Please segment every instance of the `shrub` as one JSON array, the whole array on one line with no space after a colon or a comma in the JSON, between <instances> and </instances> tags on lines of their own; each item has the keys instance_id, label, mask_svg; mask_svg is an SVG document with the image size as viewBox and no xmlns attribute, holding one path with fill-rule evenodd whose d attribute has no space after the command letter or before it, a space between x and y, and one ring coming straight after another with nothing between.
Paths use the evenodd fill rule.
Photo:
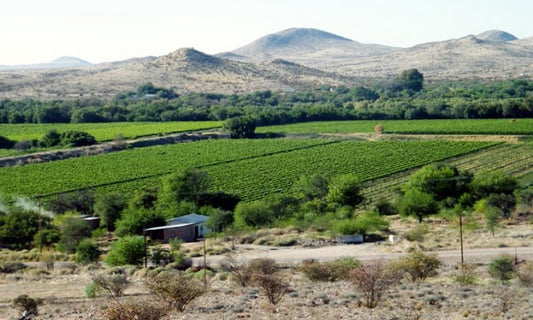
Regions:
<instances>
[{"instance_id":1,"label":"shrub","mask_svg":"<svg viewBox=\"0 0 533 320\"><path fill-rule=\"evenodd\" d=\"M405 236L407 240L412 241L423 241L425 235L429 232L429 228L427 224L419 224L412 229L405 233Z\"/></svg>"},{"instance_id":2,"label":"shrub","mask_svg":"<svg viewBox=\"0 0 533 320\"><path fill-rule=\"evenodd\" d=\"M42 303L42 301L41 300L32 298L27 295L23 294L25 295L20 295L15 298L12 303L13 307L21 311L22 312L26 312L30 314L31 315L38 315L38 305Z\"/></svg>"},{"instance_id":3,"label":"shrub","mask_svg":"<svg viewBox=\"0 0 533 320\"><path fill-rule=\"evenodd\" d=\"M100 291L100 287L93 281L85 287L84 292L85 290L85 295L87 298L91 298L92 299L97 297Z\"/></svg>"},{"instance_id":4,"label":"shrub","mask_svg":"<svg viewBox=\"0 0 533 320\"><path fill-rule=\"evenodd\" d=\"M2 136L0 136L0 149L10 149L14 147L15 142L10 140L9 139Z\"/></svg>"},{"instance_id":5,"label":"shrub","mask_svg":"<svg viewBox=\"0 0 533 320\"><path fill-rule=\"evenodd\" d=\"M436 271L442 263L435 254L426 254L419 250L416 250L412 252L396 261L393 261L391 264L392 269L395 269L399 272L408 274L411 281L423 281L428 277L436 274Z\"/></svg>"},{"instance_id":6,"label":"shrub","mask_svg":"<svg viewBox=\"0 0 533 320\"><path fill-rule=\"evenodd\" d=\"M183 312L189 303L205 293L205 289L197 280L191 279L181 274L172 272L162 272L155 276L147 279L145 283L151 292L180 312Z\"/></svg>"},{"instance_id":7,"label":"shrub","mask_svg":"<svg viewBox=\"0 0 533 320\"><path fill-rule=\"evenodd\" d=\"M90 237L91 233L87 222L81 219L74 217L68 217L63 223L60 229L61 229L60 239L57 246L59 250L68 253L74 253L77 247L81 241L85 238Z\"/></svg>"},{"instance_id":8,"label":"shrub","mask_svg":"<svg viewBox=\"0 0 533 320\"><path fill-rule=\"evenodd\" d=\"M93 263L98 261L101 252L98 246L88 239L83 239L80 243L76 249L76 263L85 264Z\"/></svg>"},{"instance_id":9,"label":"shrub","mask_svg":"<svg viewBox=\"0 0 533 320\"><path fill-rule=\"evenodd\" d=\"M158 226L165 225L166 222L162 212L144 208L131 209L131 208L125 210L122 214L121 218L116 222L116 229L115 233L119 236L131 235L135 234L140 235L143 233L143 229Z\"/></svg>"},{"instance_id":10,"label":"shrub","mask_svg":"<svg viewBox=\"0 0 533 320\"><path fill-rule=\"evenodd\" d=\"M375 308L377 305L382 295L395 283L399 281L398 277L394 276L387 270L387 266L381 261L375 261L370 263L362 265L350 271L349 278L359 292L363 294L364 298L363 305L368 308Z\"/></svg>"},{"instance_id":11,"label":"shrub","mask_svg":"<svg viewBox=\"0 0 533 320\"><path fill-rule=\"evenodd\" d=\"M168 315L169 311L167 307L161 303L148 301L127 301L125 302L116 302L108 306L104 316L106 320L130 320L134 319L139 320L158 320L163 318Z\"/></svg>"},{"instance_id":12,"label":"shrub","mask_svg":"<svg viewBox=\"0 0 533 320\"><path fill-rule=\"evenodd\" d=\"M8 262L1 265L0 266L0 273L4 273L9 274L18 272L23 270L27 268L27 267L24 263L20 262Z\"/></svg>"},{"instance_id":13,"label":"shrub","mask_svg":"<svg viewBox=\"0 0 533 320\"><path fill-rule=\"evenodd\" d=\"M101 274L94 277L93 282L97 287L106 292L113 297L118 297L122 296L124 291L130 284L130 282L125 274L115 274L105 275Z\"/></svg>"},{"instance_id":14,"label":"shrub","mask_svg":"<svg viewBox=\"0 0 533 320\"><path fill-rule=\"evenodd\" d=\"M521 265L517 272L518 279L519 279L521 284L526 287L533 287L533 262L526 262L525 264Z\"/></svg>"},{"instance_id":15,"label":"shrub","mask_svg":"<svg viewBox=\"0 0 533 320\"><path fill-rule=\"evenodd\" d=\"M128 236L120 239L115 242L111 247L104 261L111 266L130 265L137 265L141 264L144 257L145 251L145 247L143 238L139 237Z\"/></svg>"},{"instance_id":16,"label":"shrub","mask_svg":"<svg viewBox=\"0 0 533 320\"><path fill-rule=\"evenodd\" d=\"M379 213L381 215L394 215L398 213L396 207L390 202L386 199L385 198L381 198L376 202L375 207L375 211Z\"/></svg>"},{"instance_id":17,"label":"shrub","mask_svg":"<svg viewBox=\"0 0 533 320\"><path fill-rule=\"evenodd\" d=\"M477 280L476 273L476 269L475 265L466 263L463 263L459 265L459 272L454 278L454 280L458 283L462 285L470 285L474 284Z\"/></svg>"},{"instance_id":18,"label":"shrub","mask_svg":"<svg viewBox=\"0 0 533 320\"><path fill-rule=\"evenodd\" d=\"M491 261L489 268L489 272L491 276L503 282L507 281L513 278L516 274L516 272L512 257L508 255L503 255Z\"/></svg>"},{"instance_id":19,"label":"shrub","mask_svg":"<svg viewBox=\"0 0 533 320\"><path fill-rule=\"evenodd\" d=\"M56 129L52 129L47 132L44 135L39 144L40 144L41 147L51 147L60 144L61 139L61 135Z\"/></svg>"},{"instance_id":20,"label":"shrub","mask_svg":"<svg viewBox=\"0 0 533 320\"><path fill-rule=\"evenodd\" d=\"M60 138L62 146L63 145L74 147L86 146L96 144L96 139L92 135L86 132L76 131L68 131L61 133Z\"/></svg>"},{"instance_id":21,"label":"shrub","mask_svg":"<svg viewBox=\"0 0 533 320\"><path fill-rule=\"evenodd\" d=\"M235 255L227 254L220 264L221 270L230 273L232 277L230 278L238 284L243 287L247 286L251 280L251 274L245 263L239 263Z\"/></svg>"},{"instance_id":22,"label":"shrub","mask_svg":"<svg viewBox=\"0 0 533 320\"><path fill-rule=\"evenodd\" d=\"M171 256L173 261L166 266L170 268L183 271L188 269L189 268L193 265L193 262L191 258L185 256L185 254L181 252L173 252Z\"/></svg>"},{"instance_id":23,"label":"shrub","mask_svg":"<svg viewBox=\"0 0 533 320\"><path fill-rule=\"evenodd\" d=\"M235 211L235 221L236 225L241 226L251 226L256 227L269 225L273 220L273 212L271 208L265 203L261 201L248 202L250 203L241 202L236 206Z\"/></svg>"},{"instance_id":24,"label":"shrub","mask_svg":"<svg viewBox=\"0 0 533 320\"><path fill-rule=\"evenodd\" d=\"M253 274L273 274L279 271L280 270L280 266L273 259L269 258L257 258L251 260L248 265L249 272Z\"/></svg>"},{"instance_id":25,"label":"shrub","mask_svg":"<svg viewBox=\"0 0 533 320\"><path fill-rule=\"evenodd\" d=\"M261 288L264 292L269 302L274 305L278 304L282 300L283 296L287 293L289 286L288 282L278 273L270 274L264 274L256 273L253 277L253 282Z\"/></svg>"},{"instance_id":26,"label":"shrub","mask_svg":"<svg viewBox=\"0 0 533 320\"><path fill-rule=\"evenodd\" d=\"M358 267L359 266L359 262L352 258L343 258L333 261L325 262L321 262L314 260L309 260L302 262L298 269L308 277L312 281L329 281L333 282L347 279L350 271Z\"/></svg>"},{"instance_id":27,"label":"shrub","mask_svg":"<svg viewBox=\"0 0 533 320\"><path fill-rule=\"evenodd\" d=\"M247 138L253 138L255 135L256 123L256 119L246 116L242 116L240 117L236 117L225 120L223 127L225 131L229 132L232 139Z\"/></svg>"}]
</instances>

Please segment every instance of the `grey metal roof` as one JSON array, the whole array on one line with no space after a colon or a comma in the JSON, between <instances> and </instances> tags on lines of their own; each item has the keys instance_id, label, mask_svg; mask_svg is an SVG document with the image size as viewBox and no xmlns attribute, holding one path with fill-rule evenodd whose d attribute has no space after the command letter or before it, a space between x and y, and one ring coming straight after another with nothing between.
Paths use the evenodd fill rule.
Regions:
<instances>
[{"instance_id":1,"label":"grey metal roof","mask_svg":"<svg viewBox=\"0 0 533 320\"><path fill-rule=\"evenodd\" d=\"M190 214L178 217L172 219L167 221L167 225L185 223L194 223L196 224L201 223L205 223L208 219L209 217L204 215L200 215L195 213L191 213L193 214Z\"/></svg>"},{"instance_id":2,"label":"grey metal roof","mask_svg":"<svg viewBox=\"0 0 533 320\"><path fill-rule=\"evenodd\" d=\"M196 223L182 223L180 224L168 225L155 227L149 228L144 230L147 231L151 231L169 229L176 228L193 225Z\"/></svg>"}]
</instances>

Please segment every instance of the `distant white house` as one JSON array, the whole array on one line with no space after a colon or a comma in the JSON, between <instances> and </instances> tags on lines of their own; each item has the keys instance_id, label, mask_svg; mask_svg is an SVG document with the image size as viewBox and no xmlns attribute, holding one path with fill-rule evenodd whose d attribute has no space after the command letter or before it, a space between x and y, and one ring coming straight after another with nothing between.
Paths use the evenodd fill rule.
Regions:
<instances>
[{"instance_id":1,"label":"distant white house","mask_svg":"<svg viewBox=\"0 0 533 320\"><path fill-rule=\"evenodd\" d=\"M210 230L207 228L206 223L208 219L208 216L201 215L193 213L188 215L182 216L167 220L167 224L165 226L161 226L145 229L145 235L149 236L151 239L160 240L165 243L170 241L171 239L178 238L186 242L190 242L195 241L199 238L203 238Z\"/></svg>"}]
</instances>

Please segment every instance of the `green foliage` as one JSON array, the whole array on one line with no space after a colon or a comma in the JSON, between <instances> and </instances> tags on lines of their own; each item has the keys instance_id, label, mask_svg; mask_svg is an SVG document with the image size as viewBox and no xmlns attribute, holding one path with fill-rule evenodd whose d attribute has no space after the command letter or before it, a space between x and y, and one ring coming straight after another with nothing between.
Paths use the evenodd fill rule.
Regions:
<instances>
[{"instance_id":1,"label":"green foliage","mask_svg":"<svg viewBox=\"0 0 533 320\"><path fill-rule=\"evenodd\" d=\"M205 212L205 211L201 214L206 214L210 217L207 222L208 227L214 232L222 232L228 227L232 225L234 220L234 212L215 208L211 208Z\"/></svg>"},{"instance_id":2,"label":"green foliage","mask_svg":"<svg viewBox=\"0 0 533 320\"><path fill-rule=\"evenodd\" d=\"M181 201L187 201L195 203L196 207L198 208L200 199L202 195L207 193L211 187L211 181L208 172L193 168L187 168L185 170L171 174L163 178L157 201L158 207L164 210L170 210L177 207L177 204Z\"/></svg>"},{"instance_id":3,"label":"green foliage","mask_svg":"<svg viewBox=\"0 0 533 320\"><path fill-rule=\"evenodd\" d=\"M74 253L76 249L82 240L91 236L91 233L87 222L77 217L69 217L65 219L60 227L60 231L61 233L59 242L57 244L57 248L61 251L68 253Z\"/></svg>"},{"instance_id":4,"label":"green foliage","mask_svg":"<svg viewBox=\"0 0 533 320\"><path fill-rule=\"evenodd\" d=\"M261 201L255 201L253 202L242 202L238 204L235 210L235 222L237 226L251 226L253 227L266 226L273 222L273 216L274 214L269 206L265 203Z\"/></svg>"},{"instance_id":5,"label":"green foliage","mask_svg":"<svg viewBox=\"0 0 533 320\"><path fill-rule=\"evenodd\" d=\"M120 218L122 211L126 206L125 199L123 194L118 192L101 192L96 195L94 205L94 211L100 218L101 226L106 227L109 231L113 231L115 228L115 222Z\"/></svg>"},{"instance_id":6,"label":"green foliage","mask_svg":"<svg viewBox=\"0 0 533 320\"><path fill-rule=\"evenodd\" d=\"M498 227L498 223L501 216L502 216L502 210L496 207L490 206L486 208L486 209L483 213L484 218L486 227L491 233L494 236L495 229Z\"/></svg>"},{"instance_id":7,"label":"green foliage","mask_svg":"<svg viewBox=\"0 0 533 320\"><path fill-rule=\"evenodd\" d=\"M473 193L479 198L485 198L492 194L512 194L517 189L518 185L517 179L500 171L485 171L477 174L472 181L471 186Z\"/></svg>"},{"instance_id":8,"label":"green foliage","mask_svg":"<svg viewBox=\"0 0 533 320\"><path fill-rule=\"evenodd\" d=\"M513 194L503 194L505 193L497 194L494 193L489 195L486 199L488 205L496 208L500 209L502 218L509 218L512 212L515 208L516 200Z\"/></svg>"},{"instance_id":9,"label":"green foliage","mask_svg":"<svg viewBox=\"0 0 533 320\"><path fill-rule=\"evenodd\" d=\"M397 209L391 202L384 198L380 198L375 204L374 207L376 212L383 216L394 215L398 213Z\"/></svg>"},{"instance_id":10,"label":"green foliage","mask_svg":"<svg viewBox=\"0 0 533 320\"><path fill-rule=\"evenodd\" d=\"M157 194L158 190L157 187L146 187L146 186L138 190L135 190L131 199L129 200L128 207L132 209L140 208L144 208L149 209L154 207L157 200Z\"/></svg>"},{"instance_id":11,"label":"green foliage","mask_svg":"<svg viewBox=\"0 0 533 320\"><path fill-rule=\"evenodd\" d=\"M458 283L464 286L469 285L475 284L477 280L476 271L476 266L472 264L465 263L461 264L460 264L458 268L459 270L458 274L454 277L454 280Z\"/></svg>"},{"instance_id":12,"label":"green foliage","mask_svg":"<svg viewBox=\"0 0 533 320\"><path fill-rule=\"evenodd\" d=\"M47 131L42 138L39 144L43 147L51 147L59 145L61 142L61 135L56 129L52 129L48 131Z\"/></svg>"},{"instance_id":13,"label":"green foliage","mask_svg":"<svg viewBox=\"0 0 533 320\"><path fill-rule=\"evenodd\" d=\"M359 215L353 219L349 219L341 220L334 222L332 229L337 233L343 235L349 235L360 234L364 235L370 232L379 231L385 230L389 225L389 223L374 212L366 212L360 215Z\"/></svg>"},{"instance_id":14,"label":"green foliage","mask_svg":"<svg viewBox=\"0 0 533 320\"><path fill-rule=\"evenodd\" d=\"M247 116L237 117L228 119L224 122L223 129L230 133L231 138L235 139L254 138L255 134L256 124L256 119Z\"/></svg>"},{"instance_id":15,"label":"green foliage","mask_svg":"<svg viewBox=\"0 0 533 320\"><path fill-rule=\"evenodd\" d=\"M355 207L362 202L363 198L360 194L360 190L359 186L360 182L358 178L353 174L347 174L334 177L331 181L328 187L328 192L326 196L326 201L330 204L342 206L349 205L347 206Z\"/></svg>"},{"instance_id":16,"label":"green foliage","mask_svg":"<svg viewBox=\"0 0 533 320\"><path fill-rule=\"evenodd\" d=\"M399 203L399 211L400 215L405 216L413 216L417 218L419 222L422 222L423 218L432 214L438 213L439 207L437 201L429 194L419 191L415 189L410 189L403 195Z\"/></svg>"},{"instance_id":17,"label":"green foliage","mask_svg":"<svg viewBox=\"0 0 533 320\"><path fill-rule=\"evenodd\" d=\"M0 211L0 243L14 249L22 249L31 247L34 235L38 233L38 214L34 212L25 210L18 208L13 208L6 214L2 214ZM43 228L49 225L50 218L42 217L43 224Z\"/></svg>"},{"instance_id":18,"label":"green foliage","mask_svg":"<svg viewBox=\"0 0 533 320\"><path fill-rule=\"evenodd\" d=\"M100 289L100 287L93 281L85 287L84 291L87 298L93 299L97 297L99 293Z\"/></svg>"},{"instance_id":19,"label":"green foliage","mask_svg":"<svg viewBox=\"0 0 533 320\"><path fill-rule=\"evenodd\" d=\"M101 252L98 246L89 239L83 239L79 244L76 249L76 263L85 264L93 263L98 261L100 256Z\"/></svg>"},{"instance_id":20,"label":"green foliage","mask_svg":"<svg viewBox=\"0 0 533 320\"><path fill-rule=\"evenodd\" d=\"M86 132L78 131L68 131L61 133L60 140L62 145L73 147L78 147L92 145L96 143L96 139L90 134Z\"/></svg>"},{"instance_id":21,"label":"green foliage","mask_svg":"<svg viewBox=\"0 0 533 320\"><path fill-rule=\"evenodd\" d=\"M390 267L397 271L408 275L410 280L414 282L417 281L424 281L427 277L435 275L437 270L442 263L440 259L436 255L432 254L426 254L419 250L416 250L403 257L398 260L392 262Z\"/></svg>"},{"instance_id":22,"label":"green foliage","mask_svg":"<svg viewBox=\"0 0 533 320\"><path fill-rule=\"evenodd\" d=\"M462 194L468 191L468 186L472 179L472 174L465 172L461 172L456 168L452 166L443 164L431 164L426 166L425 166L411 175L407 184L403 186L404 191L411 190L417 190L429 194L434 197L437 201L441 201L449 197L456 198L460 197Z\"/></svg>"},{"instance_id":23,"label":"green foliage","mask_svg":"<svg viewBox=\"0 0 533 320\"><path fill-rule=\"evenodd\" d=\"M115 232L118 236L133 235L142 235L144 229L159 226L165 225L166 223L165 218L162 212L151 209L142 208L134 209L129 208L124 211L121 218L116 223L116 232Z\"/></svg>"},{"instance_id":24,"label":"green foliage","mask_svg":"<svg viewBox=\"0 0 533 320\"><path fill-rule=\"evenodd\" d=\"M318 173L308 176L301 176L300 179L295 182L293 188L299 196L305 200L309 201L317 199L321 201L325 200L326 195L328 194L330 181L330 177L323 174Z\"/></svg>"},{"instance_id":25,"label":"green foliage","mask_svg":"<svg viewBox=\"0 0 533 320\"><path fill-rule=\"evenodd\" d=\"M417 92L421 90L423 86L423 82L424 78L422 73L421 73L416 69L410 69L402 71L398 78L399 82L399 86L400 85L402 89L410 90L416 92Z\"/></svg>"},{"instance_id":26,"label":"green foliage","mask_svg":"<svg viewBox=\"0 0 533 320\"><path fill-rule=\"evenodd\" d=\"M111 274L101 274L93 277L93 282L97 287L100 290L107 292L110 296L115 297L119 297L123 295L126 288L131 284L126 275L119 273L113 273Z\"/></svg>"},{"instance_id":27,"label":"green foliage","mask_svg":"<svg viewBox=\"0 0 533 320\"><path fill-rule=\"evenodd\" d=\"M493 260L492 260L489 266L489 272L491 276L503 282L510 280L516 276L516 271L512 257L507 255L503 255Z\"/></svg>"},{"instance_id":28,"label":"green foliage","mask_svg":"<svg viewBox=\"0 0 533 320\"><path fill-rule=\"evenodd\" d=\"M106 256L104 261L110 266L131 265L140 265L144 256L145 250L144 241L142 237L127 236L118 240L112 244L111 248Z\"/></svg>"}]
</instances>

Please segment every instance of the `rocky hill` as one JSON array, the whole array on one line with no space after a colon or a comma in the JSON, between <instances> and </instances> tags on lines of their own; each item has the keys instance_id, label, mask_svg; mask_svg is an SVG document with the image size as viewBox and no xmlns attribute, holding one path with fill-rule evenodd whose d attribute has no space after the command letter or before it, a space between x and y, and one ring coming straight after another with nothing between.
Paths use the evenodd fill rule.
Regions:
<instances>
[{"instance_id":1,"label":"rocky hill","mask_svg":"<svg viewBox=\"0 0 533 320\"><path fill-rule=\"evenodd\" d=\"M141 84L149 81L156 85L172 88L178 92L205 91L222 93L245 92L257 90L289 90L318 85L351 85L397 76L403 69L418 68L428 80L473 78L482 79L533 78L533 38L518 39L509 33L494 30L445 41L426 43L407 48L398 48L372 44L365 44L316 29L293 28L263 37L241 48L213 56L188 48L180 49L165 56L134 58L122 61L91 65L81 59L64 57L49 64L51 68L27 68L23 70L0 70L0 97L19 98L32 97L48 99L66 97L73 98L86 95L111 96L121 91L134 90Z\"/></svg>"},{"instance_id":2,"label":"rocky hill","mask_svg":"<svg viewBox=\"0 0 533 320\"><path fill-rule=\"evenodd\" d=\"M0 71L8 71L27 70L50 69L57 69L74 68L88 66L92 64L88 62L79 58L74 57L62 56L52 61L47 63L33 64L26 65L0 66Z\"/></svg>"},{"instance_id":3,"label":"rocky hill","mask_svg":"<svg viewBox=\"0 0 533 320\"><path fill-rule=\"evenodd\" d=\"M222 93L245 92L268 89L277 90L289 90L325 84L331 85L350 84L355 82L355 78L319 70L285 61L277 60L256 64L229 60L209 55L190 48L185 48L157 58L150 57L132 60L124 63L109 63L82 68L63 70L24 72L0 72L0 96L12 98L35 97L49 99L61 97L75 98L86 95L110 96L122 91L134 90L142 83L151 82L158 86L173 88L178 92L215 92Z\"/></svg>"}]
</instances>

